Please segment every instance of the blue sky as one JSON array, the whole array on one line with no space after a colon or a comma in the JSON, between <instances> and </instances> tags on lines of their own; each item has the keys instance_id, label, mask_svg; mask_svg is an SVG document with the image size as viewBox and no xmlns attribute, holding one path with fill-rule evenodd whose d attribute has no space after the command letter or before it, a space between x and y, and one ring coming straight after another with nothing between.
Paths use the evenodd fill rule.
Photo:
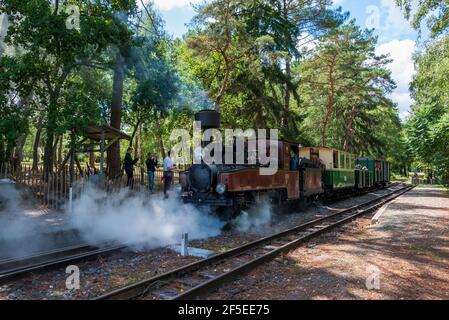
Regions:
<instances>
[{"instance_id":1,"label":"blue sky","mask_svg":"<svg viewBox=\"0 0 449 320\"><path fill-rule=\"evenodd\" d=\"M404 19L402 11L396 6L394 0L334 0L334 5L342 7L344 11L348 11L361 27L376 28L376 33L379 37L378 53L389 54L393 61L389 66L397 83L398 87L391 97L399 106L402 118L406 117L413 102L410 97L408 88L409 84L413 77L414 71L412 56L423 40L418 38L418 32L412 29L409 22ZM190 22L195 13L191 4L200 3L204 0L153 0L153 1L166 22L166 28L170 34L176 37L181 37L189 28L185 25ZM426 38L425 34L422 38Z\"/></svg>"}]
</instances>

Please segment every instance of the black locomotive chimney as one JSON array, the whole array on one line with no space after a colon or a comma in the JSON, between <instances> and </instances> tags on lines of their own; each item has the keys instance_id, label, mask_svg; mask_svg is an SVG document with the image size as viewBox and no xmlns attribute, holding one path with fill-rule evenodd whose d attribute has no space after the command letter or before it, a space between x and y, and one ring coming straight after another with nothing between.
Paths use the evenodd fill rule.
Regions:
<instances>
[{"instance_id":1,"label":"black locomotive chimney","mask_svg":"<svg viewBox=\"0 0 449 320\"><path fill-rule=\"evenodd\" d=\"M201 128L202 130L215 129L219 129L221 125L221 118L220 113L214 110L202 110L195 114L195 121L200 122L201 122Z\"/></svg>"}]
</instances>

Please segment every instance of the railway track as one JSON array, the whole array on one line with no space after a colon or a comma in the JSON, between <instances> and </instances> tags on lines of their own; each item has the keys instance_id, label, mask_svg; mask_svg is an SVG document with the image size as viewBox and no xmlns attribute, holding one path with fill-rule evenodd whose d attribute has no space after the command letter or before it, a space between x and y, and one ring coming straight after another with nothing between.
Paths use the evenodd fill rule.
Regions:
<instances>
[{"instance_id":1,"label":"railway track","mask_svg":"<svg viewBox=\"0 0 449 320\"><path fill-rule=\"evenodd\" d=\"M68 264L87 260L106 255L119 251L127 247L123 245L106 245L99 245L101 246L81 245L68 247L17 259L8 259L0 260L0 284L2 284L19 278L33 272L41 272L62 266L67 266Z\"/></svg>"},{"instance_id":2,"label":"railway track","mask_svg":"<svg viewBox=\"0 0 449 320\"><path fill-rule=\"evenodd\" d=\"M339 211L323 218L319 218L285 231L247 244L229 251L183 267L156 277L128 286L99 297L93 300L120 300L143 299L182 300L195 299L217 288L221 285L239 276L248 272L258 266L274 259L281 254L289 252L307 241L359 217L377 210L387 203L410 191L414 187L406 186L387 195L376 198L363 204Z\"/></svg>"}]
</instances>

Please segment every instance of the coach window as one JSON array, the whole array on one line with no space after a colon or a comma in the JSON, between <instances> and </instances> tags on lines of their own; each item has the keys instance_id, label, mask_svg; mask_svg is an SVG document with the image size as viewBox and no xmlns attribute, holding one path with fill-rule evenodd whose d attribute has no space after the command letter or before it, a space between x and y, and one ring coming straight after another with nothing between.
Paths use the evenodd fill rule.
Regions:
<instances>
[{"instance_id":1,"label":"coach window","mask_svg":"<svg viewBox=\"0 0 449 320\"><path fill-rule=\"evenodd\" d=\"M334 168L337 169L339 168L339 164L338 151L334 151L333 154L333 156Z\"/></svg>"},{"instance_id":2,"label":"coach window","mask_svg":"<svg viewBox=\"0 0 449 320\"><path fill-rule=\"evenodd\" d=\"M317 149L311 148L310 151L310 160L313 161L319 161L320 156L319 153L319 149Z\"/></svg>"},{"instance_id":3,"label":"coach window","mask_svg":"<svg viewBox=\"0 0 449 320\"><path fill-rule=\"evenodd\" d=\"M346 154L346 169L350 169L350 158L349 154Z\"/></svg>"},{"instance_id":4,"label":"coach window","mask_svg":"<svg viewBox=\"0 0 449 320\"><path fill-rule=\"evenodd\" d=\"M340 167L338 168L343 169L345 168L345 157L344 153L340 152Z\"/></svg>"}]
</instances>

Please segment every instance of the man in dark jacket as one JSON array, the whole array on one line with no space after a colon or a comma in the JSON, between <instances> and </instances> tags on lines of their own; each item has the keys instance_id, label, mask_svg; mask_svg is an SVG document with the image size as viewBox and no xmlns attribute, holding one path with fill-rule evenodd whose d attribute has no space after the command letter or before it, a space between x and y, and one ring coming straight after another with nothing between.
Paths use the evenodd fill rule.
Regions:
<instances>
[{"instance_id":1,"label":"man in dark jacket","mask_svg":"<svg viewBox=\"0 0 449 320\"><path fill-rule=\"evenodd\" d=\"M132 157L133 148L128 148L128 150L124 160L124 168L128 178L127 183L127 187L131 187L132 190L134 186L134 180L133 176L134 170L134 165L139 161L139 157L133 160Z\"/></svg>"},{"instance_id":2,"label":"man in dark jacket","mask_svg":"<svg viewBox=\"0 0 449 320\"><path fill-rule=\"evenodd\" d=\"M155 179L155 174L157 167L158 163L156 157L149 154L146 163L149 180L149 188L151 193L154 193Z\"/></svg>"}]
</instances>

